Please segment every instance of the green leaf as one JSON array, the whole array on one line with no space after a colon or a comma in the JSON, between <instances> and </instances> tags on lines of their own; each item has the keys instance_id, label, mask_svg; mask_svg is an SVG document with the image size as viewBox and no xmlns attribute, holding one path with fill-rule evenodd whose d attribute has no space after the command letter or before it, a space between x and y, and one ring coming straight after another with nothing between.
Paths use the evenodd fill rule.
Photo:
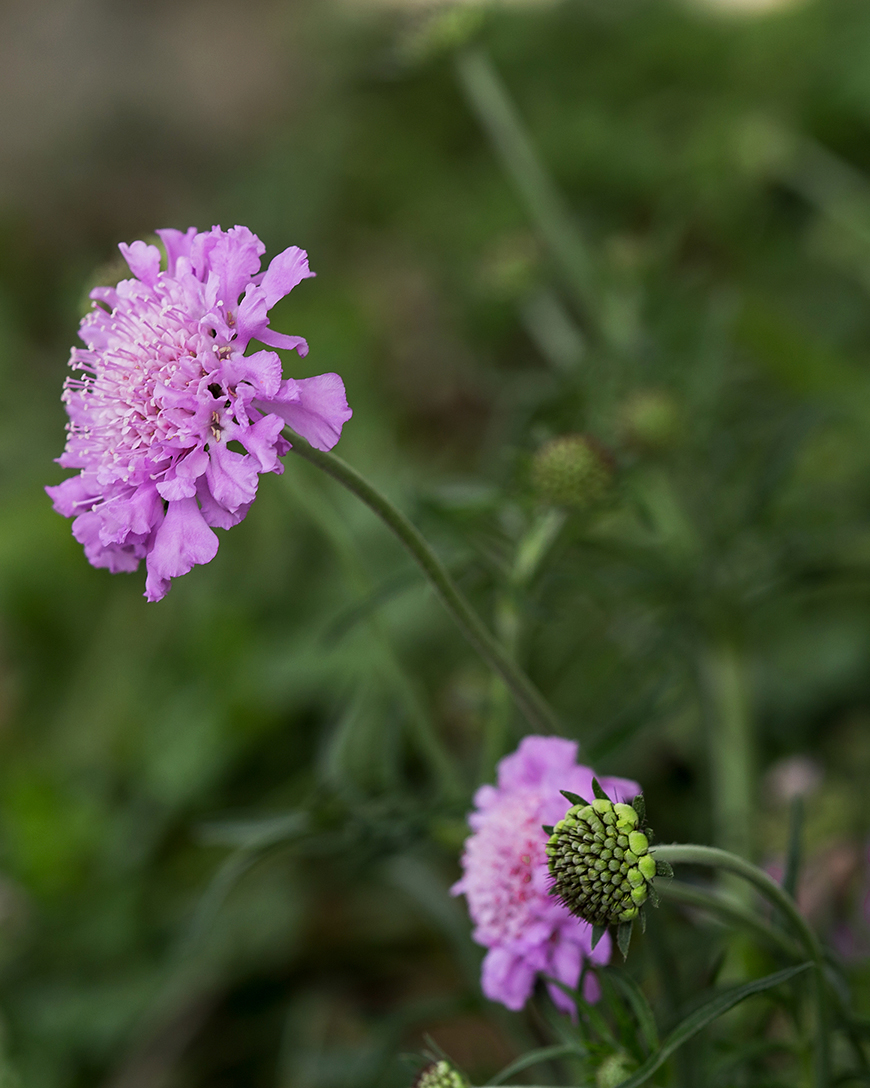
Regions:
<instances>
[{"instance_id":1,"label":"green leaf","mask_svg":"<svg viewBox=\"0 0 870 1088\"><path fill-rule=\"evenodd\" d=\"M529 1067L551 1060L572 1055L582 1056L585 1052L584 1048L575 1043L564 1043L541 1048L528 1052L506 1066L495 1076L486 1082L485 1088L500 1085L515 1074Z\"/></svg>"},{"instance_id":2,"label":"green leaf","mask_svg":"<svg viewBox=\"0 0 870 1088\"><path fill-rule=\"evenodd\" d=\"M607 930L607 927L595 924L593 924L592 929L591 949L594 950L596 946Z\"/></svg>"},{"instance_id":3,"label":"green leaf","mask_svg":"<svg viewBox=\"0 0 870 1088\"><path fill-rule=\"evenodd\" d=\"M610 799L601 786L597 778L593 777L592 782L593 793L597 799L610 800Z\"/></svg>"},{"instance_id":4,"label":"green leaf","mask_svg":"<svg viewBox=\"0 0 870 1088\"><path fill-rule=\"evenodd\" d=\"M812 966L811 961L769 975L744 985L730 988L719 993L684 1019L669 1035L660 1048L628 1079L621 1084L619 1088L638 1088L646 1082L676 1050L723 1014L750 996L763 992L789 980Z\"/></svg>"},{"instance_id":5,"label":"green leaf","mask_svg":"<svg viewBox=\"0 0 870 1088\"><path fill-rule=\"evenodd\" d=\"M643 991L634 978L624 968L613 965L600 969L622 993L633 1011L648 1054L654 1052L659 1046L659 1035L652 1010Z\"/></svg>"},{"instance_id":6,"label":"green leaf","mask_svg":"<svg viewBox=\"0 0 870 1088\"><path fill-rule=\"evenodd\" d=\"M571 802L572 805L588 805L587 801L577 794L566 790L561 790L562 795Z\"/></svg>"},{"instance_id":7,"label":"green leaf","mask_svg":"<svg viewBox=\"0 0 870 1088\"><path fill-rule=\"evenodd\" d=\"M672 866L667 862L656 859L656 876L661 877L674 878L674 871Z\"/></svg>"},{"instance_id":8,"label":"green leaf","mask_svg":"<svg viewBox=\"0 0 870 1088\"><path fill-rule=\"evenodd\" d=\"M639 818L639 824L643 826L646 814L645 799L642 793L633 798L632 805Z\"/></svg>"},{"instance_id":9,"label":"green leaf","mask_svg":"<svg viewBox=\"0 0 870 1088\"><path fill-rule=\"evenodd\" d=\"M549 835L552 835L554 832L554 827L551 825L542 825L542 829Z\"/></svg>"},{"instance_id":10,"label":"green leaf","mask_svg":"<svg viewBox=\"0 0 870 1088\"><path fill-rule=\"evenodd\" d=\"M627 959L633 928L633 922L629 921L620 923L617 930L617 943L619 948L622 953L624 960Z\"/></svg>"}]
</instances>

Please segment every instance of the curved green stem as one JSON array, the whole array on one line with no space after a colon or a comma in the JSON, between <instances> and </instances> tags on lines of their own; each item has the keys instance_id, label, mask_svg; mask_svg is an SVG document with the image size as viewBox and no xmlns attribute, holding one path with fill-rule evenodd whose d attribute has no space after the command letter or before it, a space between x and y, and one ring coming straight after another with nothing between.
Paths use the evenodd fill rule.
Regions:
<instances>
[{"instance_id":1,"label":"curved green stem","mask_svg":"<svg viewBox=\"0 0 870 1088\"><path fill-rule=\"evenodd\" d=\"M722 849L692 844L669 844L652 847L650 853L659 860L675 863L704 865L737 874L755 886L765 897L785 915L815 966L813 993L816 1009L817 1038L814 1050L815 1080L816 1088L828 1088L830 1073L827 1002L826 1000L823 951L818 938L799 911L793 900L767 873L741 858Z\"/></svg>"},{"instance_id":2,"label":"curved green stem","mask_svg":"<svg viewBox=\"0 0 870 1088\"><path fill-rule=\"evenodd\" d=\"M293 452L325 471L364 502L393 532L418 564L467 639L485 661L503 680L526 719L534 729L548 733L559 731L558 719L541 694L525 674L508 656L489 631L451 578L445 566L409 519L352 467L334 454L316 449L294 432L289 431Z\"/></svg>"}]
</instances>

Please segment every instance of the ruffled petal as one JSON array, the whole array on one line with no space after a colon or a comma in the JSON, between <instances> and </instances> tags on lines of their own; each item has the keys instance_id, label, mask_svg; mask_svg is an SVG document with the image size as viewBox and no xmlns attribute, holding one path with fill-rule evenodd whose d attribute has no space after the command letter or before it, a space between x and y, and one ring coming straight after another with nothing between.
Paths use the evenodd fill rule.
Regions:
<instances>
[{"instance_id":1,"label":"ruffled petal","mask_svg":"<svg viewBox=\"0 0 870 1088\"><path fill-rule=\"evenodd\" d=\"M236 354L232 355L223 363L221 374L228 383L233 385L243 381L251 385L260 397L272 397L278 393L282 378L282 364L278 355L271 351L260 351L247 356Z\"/></svg>"},{"instance_id":2,"label":"ruffled petal","mask_svg":"<svg viewBox=\"0 0 870 1088\"><path fill-rule=\"evenodd\" d=\"M258 464L253 456L240 454L226 448L223 443L218 442L211 445L206 478L215 501L230 511L234 511L243 505L249 505L256 496L258 481Z\"/></svg>"},{"instance_id":3,"label":"ruffled petal","mask_svg":"<svg viewBox=\"0 0 870 1088\"><path fill-rule=\"evenodd\" d=\"M287 249L272 259L260 283L268 310L278 301L283 298L304 279L316 275L310 270L306 251L294 246Z\"/></svg>"},{"instance_id":4,"label":"ruffled petal","mask_svg":"<svg viewBox=\"0 0 870 1088\"><path fill-rule=\"evenodd\" d=\"M278 450L284 422L279 416L273 414L264 416L247 428L228 431L229 439L235 438L257 459L261 472L274 472L281 475L284 466L278 461Z\"/></svg>"},{"instance_id":5,"label":"ruffled petal","mask_svg":"<svg viewBox=\"0 0 870 1088\"><path fill-rule=\"evenodd\" d=\"M164 519L156 533L152 547L147 556L146 598L150 601L160 600L169 589L170 579L187 573L194 565L208 563L216 555L218 548L218 538L205 521L194 498L186 498L170 502Z\"/></svg>"},{"instance_id":6,"label":"ruffled petal","mask_svg":"<svg viewBox=\"0 0 870 1088\"><path fill-rule=\"evenodd\" d=\"M501 947L495 947L490 949L483 961L481 983L484 994L491 1000L497 1001L514 1011L519 1011L531 995L536 971L529 966L525 959Z\"/></svg>"},{"instance_id":7,"label":"ruffled petal","mask_svg":"<svg viewBox=\"0 0 870 1088\"><path fill-rule=\"evenodd\" d=\"M191 244L197 232L195 227L190 227L185 233L172 228L159 229L155 232L163 243L167 254L167 272L169 276L175 276L179 258L189 258Z\"/></svg>"},{"instance_id":8,"label":"ruffled petal","mask_svg":"<svg viewBox=\"0 0 870 1088\"><path fill-rule=\"evenodd\" d=\"M239 299L253 276L259 271L262 255L265 251L265 245L246 227L237 225L225 232L215 226L212 231L196 235L191 246L190 255L192 265L198 278L205 281L209 272L214 272L219 278L222 300L227 309L235 310Z\"/></svg>"},{"instance_id":9,"label":"ruffled petal","mask_svg":"<svg viewBox=\"0 0 870 1088\"><path fill-rule=\"evenodd\" d=\"M92 505L97 497L80 474L65 480L61 484L53 486L47 486L45 490L52 500L55 511L66 517L71 517L81 513Z\"/></svg>"},{"instance_id":10,"label":"ruffled petal","mask_svg":"<svg viewBox=\"0 0 870 1088\"><path fill-rule=\"evenodd\" d=\"M153 245L149 245L142 241L134 241L131 245L121 242L118 247L134 276L142 282L150 286L154 285L160 270L160 262L161 258L159 249Z\"/></svg>"},{"instance_id":11,"label":"ruffled petal","mask_svg":"<svg viewBox=\"0 0 870 1088\"><path fill-rule=\"evenodd\" d=\"M244 504L232 511L217 503L209 490L207 482L203 478L198 482L197 497L200 504L202 516L208 525L214 528L228 529L240 523L246 516L251 504Z\"/></svg>"},{"instance_id":12,"label":"ruffled petal","mask_svg":"<svg viewBox=\"0 0 870 1088\"><path fill-rule=\"evenodd\" d=\"M100 538L102 523L98 513L89 512L76 518L73 522L72 531L76 540L82 544L88 561L96 568L107 568L111 573L130 572L137 570L141 558L145 556L145 546L138 542L104 545Z\"/></svg>"},{"instance_id":13,"label":"ruffled petal","mask_svg":"<svg viewBox=\"0 0 870 1088\"><path fill-rule=\"evenodd\" d=\"M553 736L527 736L521 742L516 752L501 760L498 772L498 781L500 789L509 789L539 785L550 770L561 770L566 772L576 766L578 747L576 742Z\"/></svg>"},{"instance_id":14,"label":"ruffled petal","mask_svg":"<svg viewBox=\"0 0 870 1088\"><path fill-rule=\"evenodd\" d=\"M124 543L131 534L147 536L158 519L158 513L162 505L156 487L152 482L141 486L127 496L119 496L106 502L100 507L98 512L101 522L100 540L104 545Z\"/></svg>"},{"instance_id":15,"label":"ruffled petal","mask_svg":"<svg viewBox=\"0 0 870 1088\"><path fill-rule=\"evenodd\" d=\"M331 373L300 380L288 379L282 384L277 396L268 400L256 400L255 406L266 412L278 415L293 429L319 450L331 450L339 440L343 425L352 417L352 410L348 407L343 380L337 374Z\"/></svg>"}]
</instances>

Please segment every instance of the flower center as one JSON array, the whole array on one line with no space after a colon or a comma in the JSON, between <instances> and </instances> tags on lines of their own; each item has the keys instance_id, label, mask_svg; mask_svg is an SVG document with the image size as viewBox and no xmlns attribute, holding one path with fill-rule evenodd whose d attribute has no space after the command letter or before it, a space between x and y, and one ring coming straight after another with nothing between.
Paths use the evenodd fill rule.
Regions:
<instances>
[{"instance_id":1,"label":"flower center","mask_svg":"<svg viewBox=\"0 0 870 1088\"><path fill-rule=\"evenodd\" d=\"M70 451L96 465L101 482L131 482L144 468L155 477L187 452L221 435L222 409L230 393L213 373L232 352L230 345L218 345L211 334L170 299L165 285L159 283L151 295L136 298L134 308L121 299L111 315L98 306L81 330L88 347L74 350L70 365L84 376L67 378L63 396L69 410Z\"/></svg>"}]
</instances>

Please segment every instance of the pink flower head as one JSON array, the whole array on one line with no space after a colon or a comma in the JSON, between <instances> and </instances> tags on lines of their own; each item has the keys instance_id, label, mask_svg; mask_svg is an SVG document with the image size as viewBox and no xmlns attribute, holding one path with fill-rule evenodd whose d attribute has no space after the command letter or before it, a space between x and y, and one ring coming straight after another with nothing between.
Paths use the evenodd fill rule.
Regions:
<instances>
[{"instance_id":1,"label":"pink flower head","mask_svg":"<svg viewBox=\"0 0 870 1088\"><path fill-rule=\"evenodd\" d=\"M307 355L307 341L269 328L268 310L310 273L306 253L295 246L282 251L261 273L262 242L246 227L236 226L228 231L158 230L167 254L167 267L162 271L160 250L139 240L119 247L134 277L91 292L93 307L81 322L79 335L86 349L73 348L69 365L81 375L66 378L63 396L69 418L67 444L59 463L80 473L47 490L59 514L75 518L72 531L92 565L115 572L136 570L142 558L147 562L146 598L153 602L167 594L171 579L213 559L219 544L213 528L227 529L243 520L257 492L259 473L284 471L279 458L291 448L281 432L286 423L322 451L334 447L350 414L341 377L332 373L304 379L284 378L276 351L260 350L245 354L251 340Z\"/></svg>"},{"instance_id":2,"label":"pink flower head","mask_svg":"<svg viewBox=\"0 0 870 1088\"><path fill-rule=\"evenodd\" d=\"M559 900L549 895L550 881L545 850L548 837L542 826L558 823L571 804L559 791L565 789L591 800L593 770L577 763L577 743L557 737L526 736L514 753L499 761L497 786L482 785L475 795L476 810L468 816L473 833L467 840L461 862L464 874L451 891L466 896L477 942L489 949L482 966L482 990L487 997L515 1010L521 1009L531 993L538 972L574 988L578 985L583 959L605 964L610 959L610 937L606 933L592 951L590 925L574 917ZM599 779L603 788L613 800L628 801L641 791L635 782L613 777ZM560 988L547 984L554 1003L565 1012L574 1012L574 1004ZM583 989L587 1000L598 1000L599 991L596 978L589 976Z\"/></svg>"}]
</instances>

